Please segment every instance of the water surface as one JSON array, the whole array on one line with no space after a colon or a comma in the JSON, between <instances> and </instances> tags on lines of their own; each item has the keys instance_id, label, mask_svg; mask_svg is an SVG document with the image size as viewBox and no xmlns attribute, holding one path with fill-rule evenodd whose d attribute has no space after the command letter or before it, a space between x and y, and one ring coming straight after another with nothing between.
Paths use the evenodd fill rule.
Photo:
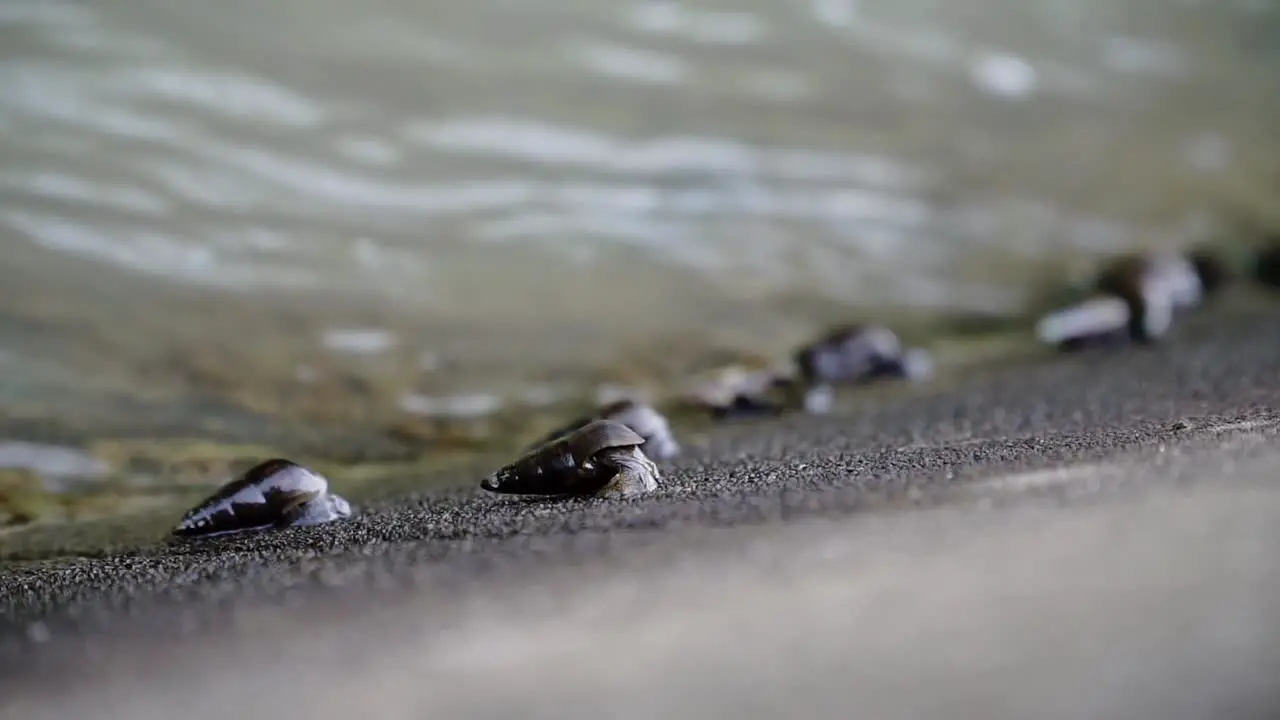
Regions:
<instances>
[{"instance_id":1,"label":"water surface","mask_svg":"<svg viewBox=\"0 0 1280 720\"><path fill-rule=\"evenodd\" d=\"M1063 273L1129 246L1186 244L1208 232L1223 202L1275 215L1280 9L1272 2L1141 0L858 0L650 2L385 0L361 5L326 0L251 2L8 0L0 9L0 244L5 256L0 319L1 394L15 417L99 417L83 409L93 400L170 402L208 413L210 397L255 410L305 407L313 421L328 404L399 413L406 394L464 393L520 374L544 383L640 347L655 355L696 354L716 345L777 354L833 317L896 312L1018 315ZM104 422L143 413L131 407L100 411Z\"/></svg>"}]
</instances>

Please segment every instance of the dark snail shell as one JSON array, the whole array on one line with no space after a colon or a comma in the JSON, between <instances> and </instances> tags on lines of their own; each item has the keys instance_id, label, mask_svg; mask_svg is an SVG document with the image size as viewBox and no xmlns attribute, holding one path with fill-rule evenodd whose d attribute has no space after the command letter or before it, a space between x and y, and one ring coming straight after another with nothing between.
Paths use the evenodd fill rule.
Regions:
<instances>
[{"instance_id":1,"label":"dark snail shell","mask_svg":"<svg viewBox=\"0 0 1280 720\"><path fill-rule=\"evenodd\" d=\"M832 329L795 353L794 360L801 377L809 384L829 384L858 383L884 377L895 377L921 379L932 373L932 363L927 352L918 348L905 351L897 334L884 326L846 325Z\"/></svg>"},{"instance_id":2,"label":"dark snail shell","mask_svg":"<svg viewBox=\"0 0 1280 720\"><path fill-rule=\"evenodd\" d=\"M727 403L714 405L709 408L711 416L718 420L725 420L761 416L778 416L786 410L786 406L782 403L769 397L746 394L736 394Z\"/></svg>"},{"instance_id":3,"label":"dark snail shell","mask_svg":"<svg viewBox=\"0 0 1280 720\"><path fill-rule=\"evenodd\" d=\"M776 415L784 412L790 403L795 386L795 380L774 369L731 364L717 369L711 376L702 378L692 384L686 394L685 401L698 409L709 411L712 417L720 420L747 416Z\"/></svg>"},{"instance_id":4,"label":"dark snail shell","mask_svg":"<svg viewBox=\"0 0 1280 720\"><path fill-rule=\"evenodd\" d=\"M1087 348L1119 344L1129 339L1132 313L1129 304L1122 299L1108 295L1101 295L1045 315L1037 322L1035 331L1038 338L1044 343L1056 346L1065 351L1081 350Z\"/></svg>"},{"instance_id":5,"label":"dark snail shell","mask_svg":"<svg viewBox=\"0 0 1280 720\"><path fill-rule=\"evenodd\" d=\"M1217 294L1235 279L1234 273L1223 256L1206 248L1199 248L1189 252L1186 256L1190 263L1193 271L1200 284L1203 297L1210 298Z\"/></svg>"},{"instance_id":6,"label":"dark snail shell","mask_svg":"<svg viewBox=\"0 0 1280 720\"><path fill-rule=\"evenodd\" d=\"M645 442L643 437L622 423L608 420L594 420L569 434L535 448L481 481L480 488L493 493L532 495L584 495L597 494L622 481L628 486L623 494L632 494L634 487L650 490L656 487L659 471L640 449Z\"/></svg>"},{"instance_id":7,"label":"dark snail shell","mask_svg":"<svg viewBox=\"0 0 1280 720\"><path fill-rule=\"evenodd\" d=\"M1124 255L1111 262L1099 275L1095 284L1096 296L1076 305L1046 315L1037 325L1037 333L1042 341L1068 349L1113 343L1127 339L1143 343L1155 342L1169 333L1178 314L1193 309L1218 290L1229 278L1222 260L1206 250L1198 250L1190 253L1156 252Z\"/></svg>"},{"instance_id":8,"label":"dark snail shell","mask_svg":"<svg viewBox=\"0 0 1280 720\"><path fill-rule=\"evenodd\" d=\"M602 419L615 421L630 428L645 440L643 448L648 456L661 460L667 459L677 456L681 449L673 434L668 419L650 405L632 400L621 400L603 406L593 415L580 418L547 434L529 449L539 447L582 428L595 420Z\"/></svg>"},{"instance_id":9,"label":"dark snail shell","mask_svg":"<svg viewBox=\"0 0 1280 720\"><path fill-rule=\"evenodd\" d=\"M174 535L188 537L297 525L316 524L348 517L351 513L350 505L342 498L328 492L328 482L324 477L285 459L275 458L256 465L187 512L173 531Z\"/></svg>"},{"instance_id":10,"label":"dark snail shell","mask_svg":"<svg viewBox=\"0 0 1280 720\"><path fill-rule=\"evenodd\" d=\"M1189 304L1189 271L1185 259L1162 256L1143 255L1126 257L1117 261L1100 275L1097 287L1099 291L1124 299L1130 310L1129 332L1132 339L1142 342L1153 341L1165 335L1171 329L1175 306Z\"/></svg>"}]
</instances>

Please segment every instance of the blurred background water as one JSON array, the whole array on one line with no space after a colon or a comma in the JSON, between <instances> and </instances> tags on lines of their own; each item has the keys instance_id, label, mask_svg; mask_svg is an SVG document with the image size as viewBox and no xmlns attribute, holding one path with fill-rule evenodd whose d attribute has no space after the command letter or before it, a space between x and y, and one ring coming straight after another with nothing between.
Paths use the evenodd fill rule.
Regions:
<instances>
[{"instance_id":1,"label":"blurred background water","mask_svg":"<svg viewBox=\"0 0 1280 720\"><path fill-rule=\"evenodd\" d=\"M8 415L74 417L97 391L132 400L165 389L263 393L261 383L310 383L352 357L403 378L449 369L476 382L615 359L628 348L690 354L725 345L775 353L837 315L907 313L1019 314L1069 268L1124 248L1189 243L1207 232L1224 205L1276 218L1280 97L1280 6L1266 0L729 0L604 2L597 0L374 1L4 0L0 5L0 372Z\"/></svg>"}]
</instances>

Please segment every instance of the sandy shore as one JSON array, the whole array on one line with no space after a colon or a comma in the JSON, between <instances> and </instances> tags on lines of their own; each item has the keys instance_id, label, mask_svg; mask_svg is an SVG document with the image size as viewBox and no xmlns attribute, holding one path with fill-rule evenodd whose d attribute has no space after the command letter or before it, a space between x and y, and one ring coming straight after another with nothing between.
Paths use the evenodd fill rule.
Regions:
<instances>
[{"instance_id":1,"label":"sandy shore","mask_svg":"<svg viewBox=\"0 0 1280 720\"><path fill-rule=\"evenodd\" d=\"M468 494L416 497L335 526L15 567L1 574L3 696L15 717L160 717L225 715L228 694L244 717L344 717L372 710L380 717L527 715L639 717L663 713L763 717L792 714L845 716L854 705L879 717L921 717L946 709L965 717L1256 717L1280 703L1265 679L1280 675L1280 593L1280 444L1280 314L1265 308L1196 317L1166 347L1053 360L852 403L833 416L725 426L667 471L667 483L658 495L633 502L526 503Z\"/></svg>"}]
</instances>

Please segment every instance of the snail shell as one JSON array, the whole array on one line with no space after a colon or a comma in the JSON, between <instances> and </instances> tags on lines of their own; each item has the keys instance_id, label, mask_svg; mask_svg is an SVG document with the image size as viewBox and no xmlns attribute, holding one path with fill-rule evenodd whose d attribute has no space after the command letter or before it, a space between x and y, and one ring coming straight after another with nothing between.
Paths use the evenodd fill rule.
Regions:
<instances>
[{"instance_id":1,"label":"snail shell","mask_svg":"<svg viewBox=\"0 0 1280 720\"><path fill-rule=\"evenodd\" d=\"M881 377L900 377L912 379L923 379L933 374L932 361L927 351L917 348L904 351L902 344L896 333L883 326L846 325L837 327L795 352L794 360L802 378L810 384L832 384L861 382Z\"/></svg>"},{"instance_id":2,"label":"snail shell","mask_svg":"<svg viewBox=\"0 0 1280 720\"><path fill-rule=\"evenodd\" d=\"M1170 331L1178 314L1195 308L1226 281L1227 274L1221 261L1205 250L1191 253L1157 252L1124 255L1111 262L1100 274L1095 284L1098 295L1075 305L1046 315L1037 325L1037 334L1043 342L1071 349L1091 345L1111 343L1126 338L1145 343L1160 339Z\"/></svg>"},{"instance_id":3,"label":"snail shell","mask_svg":"<svg viewBox=\"0 0 1280 720\"><path fill-rule=\"evenodd\" d=\"M1152 341L1164 336L1171 328L1176 310L1192 307L1200 301L1202 289L1193 267L1183 255L1155 254L1126 256L1116 261L1100 275L1097 285L1098 290L1124 300L1130 311L1129 334L1133 339L1143 342Z\"/></svg>"},{"instance_id":4,"label":"snail shell","mask_svg":"<svg viewBox=\"0 0 1280 720\"><path fill-rule=\"evenodd\" d=\"M1037 337L1044 343L1058 346L1065 350L1075 350L1083 347L1116 343L1129 336L1131 313L1129 304L1120 298L1105 295L1092 298L1072 306L1047 314L1037 322L1035 330Z\"/></svg>"},{"instance_id":5,"label":"snail shell","mask_svg":"<svg viewBox=\"0 0 1280 720\"><path fill-rule=\"evenodd\" d=\"M644 439L643 449L648 456L661 460L669 459L679 454L681 449L673 434L668 419L650 405L631 400L621 400L602 406L594 415L580 418L569 424L558 428L544 437L530 449L539 447L582 428L597 419L611 420L627 426Z\"/></svg>"},{"instance_id":6,"label":"snail shell","mask_svg":"<svg viewBox=\"0 0 1280 720\"><path fill-rule=\"evenodd\" d=\"M328 482L324 477L285 459L276 458L265 461L249 469L237 479L221 487L212 495L187 512L172 533L184 537L214 535L274 527L316 524L345 518L351 515L350 504L344 499L328 492Z\"/></svg>"},{"instance_id":7,"label":"snail shell","mask_svg":"<svg viewBox=\"0 0 1280 720\"><path fill-rule=\"evenodd\" d=\"M567 435L535 448L481 481L480 487L486 491L505 494L546 495L598 495L608 497L638 494L655 490L659 476L657 466L640 450L646 439L628 426L612 420L594 420Z\"/></svg>"},{"instance_id":8,"label":"snail shell","mask_svg":"<svg viewBox=\"0 0 1280 720\"><path fill-rule=\"evenodd\" d=\"M686 401L698 408L710 410L712 417L722 419L744 416L777 415L784 411L794 390L794 380L776 368L749 367L738 364L729 364L691 384L685 394Z\"/></svg>"}]
</instances>

